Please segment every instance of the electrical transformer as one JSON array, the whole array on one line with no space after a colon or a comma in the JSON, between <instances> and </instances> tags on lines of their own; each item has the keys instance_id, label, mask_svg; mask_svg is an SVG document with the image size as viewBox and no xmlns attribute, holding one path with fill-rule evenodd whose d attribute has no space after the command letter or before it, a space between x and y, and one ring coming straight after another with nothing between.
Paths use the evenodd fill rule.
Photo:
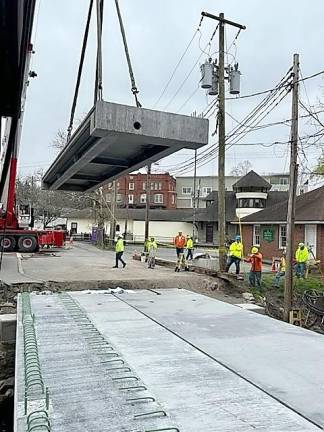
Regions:
<instances>
[{"instance_id":1,"label":"electrical transformer","mask_svg":"<svg viewBox=\"0 0 324 432\"><path fill-rule=\"evenodd\" d=\"M201 88L208 89L212 87L212 83L213 69L214 67L212 63L212 59L210 58L211 59L204 61L206 62L202 64L200 68L201 70Z\"/></svg>"},{"instance_id":2,"label":"electrical transformer","mask_svg":"<svg viewBox=\"0 0 324 432\"><path fill-rule=\"evenodd\" d=\"M218 71L215 66L212 75L212 85L208 92L208 95L212 96L216 96L218 93Z\"/></svg>"},{"instance_id":3,"label":"electrical transformer","mask_svg":"<svg viewBox=\"0 0 324 432\"><path fill-rule=\"evenodd\" d=\"M239 94L240 92L240 79L241 73L238 69L238 64L237 62L234 66L234 70L232 67L231 70L229 72L229 78L230 90L230 94Z\"/></svg>"}]
</instances>

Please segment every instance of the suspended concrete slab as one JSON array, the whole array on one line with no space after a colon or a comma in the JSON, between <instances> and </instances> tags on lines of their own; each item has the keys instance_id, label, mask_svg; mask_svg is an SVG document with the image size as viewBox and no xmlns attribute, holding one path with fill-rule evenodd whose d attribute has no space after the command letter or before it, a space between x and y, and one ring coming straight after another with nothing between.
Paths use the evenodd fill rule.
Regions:
<instances>
[{"instance_id":1,"label":"suspended concrete slab","mask_svg":"<svg viewBox=\"0 0 324 432\"><path fill-rule=\"evenodd\" d=\"M43 177L43 188L51 190L84 191L92 191L106 183L158 160L184 148L197 149L207 144L208 140L208 120L199 118L123 105L99 100L73 135L70 141L58 156Z\"/></svg>"}]
</instances>

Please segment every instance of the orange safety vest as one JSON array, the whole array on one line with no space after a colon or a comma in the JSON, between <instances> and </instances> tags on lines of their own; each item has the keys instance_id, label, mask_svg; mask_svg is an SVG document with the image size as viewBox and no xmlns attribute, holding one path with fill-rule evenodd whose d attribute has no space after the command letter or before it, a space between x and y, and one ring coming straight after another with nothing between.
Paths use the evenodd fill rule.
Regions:
<instances>
[{"instance_id":1,"label":"orange safety vest","mask_svg":"<svg viewBox=\"0 0 324 432\"><path fill-rule=\"evenodd\" d=\"M186 238L183 236L179 236L179 235L175 237L174 243L176 248L184 248L186 243Z\"/></svg>"}]
</instances>

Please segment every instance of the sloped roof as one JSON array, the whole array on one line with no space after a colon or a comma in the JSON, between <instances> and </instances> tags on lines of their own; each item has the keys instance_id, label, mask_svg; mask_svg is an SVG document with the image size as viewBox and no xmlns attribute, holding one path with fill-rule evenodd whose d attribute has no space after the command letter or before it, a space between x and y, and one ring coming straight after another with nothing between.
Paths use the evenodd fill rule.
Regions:
<instances>
[{"instance_id":1,"label":"sloped roof","mask_svg":"<svg viewBox=\"0 0 324 432\"><path fill-rule=\"evenodd\" d=\"M150 209L149 215L151 221L185 221L193 215L193 209ZM145 215L146 209L129 208L129 209L124 208L120 208L116 210L116 217L122 219L126 219L137 220L141 221L145 220Z\"/></svg>"},{"instance_id":2,"label":"sloped roof","mask_svg":"<svg viewBox=\"0 0 324 432\"><path fill-rule=\"evenodd\" d=\"M211 205L204 209L197 209L196 220L198 222L216 222L218 219L218 192L213 190L207 197L207 201L215 201ZM225 200L226 217L225 218L227 222L237 221L238 219L236 215L236 196L235 192L231 191L226 191L226 202ZM267 208L269 208L288 199L288 191L268 191L268 197L266 203Z\"/></svg>"},{"instance_id":3,"label":"sloped roof","mask_svg":"<svg viewBox=\"0 0 324 432\"><path fill-rule=\"evenodd\" d=\"M265 180L265 179L255 172L255 171L252 170L249 172L244 176L240 178L237 182L233 184L233 190L238 189L236 188L257 187L271 189L272 185Z\"/></svg>"},{"instance_id":4,"label":"sloped roof","mask_svg":"<svg viewBox=\"0 0 324 432\"><path fill-rule=\"evenodd\" d=\"M155 221L184 221L191 217L193 213L193 209L150 209L150 220ZM125 219L138 220L140 221L145 220L145 208L141 209L133 208L117 208L115 214L117 219ZM90 207L82 210L76 209L66 209L62 212L62 216L70 219L94 219L95 215L94 209Z\"/></svg>"},{"instance_id":5,"label":"sloped roof","mask_svg":"<svg viewBox=\"0 0 324 432\"><path fill-rule=\"evenodd\" d=\"M205 209L196 209L196 215L195 220L198 222L213 222L218 220L218 193L217 190L214 194L214 202ZM225 191L225 207L226 213L225 217L226 221L230 221L236 219L236 199L235 192L231 191Z\"/></svg>"},{"instance_id":6,"label":"sloped roof","mask_svg":"<svg viewBox=\"0 0 324 432\"><path fill-rule=\"evenodd\" d=\"M317 221L324 222L324 186L301 195L296 198L296 209L295 218L296 222L308 221L313 222ZM242 223L253 222L251 223L260 222L286 222L287 217L288 199L284 201L241 219Z\"/></svg>"}]
</instances>

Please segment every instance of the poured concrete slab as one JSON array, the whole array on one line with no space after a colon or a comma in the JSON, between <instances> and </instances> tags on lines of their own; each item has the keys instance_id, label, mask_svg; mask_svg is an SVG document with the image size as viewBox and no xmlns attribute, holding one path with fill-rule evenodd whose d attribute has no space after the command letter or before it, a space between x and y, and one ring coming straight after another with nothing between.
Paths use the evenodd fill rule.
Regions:
<instances>
[{"instance_id":1,"label":"poured concrete slab","mask_svg":"<svg viewBox=\"0 0 324 432\"><path fill-rule=\"evenodd\" d=\"M43 178L43 187L52 190L91 191L110 181L171 154L183 148L196 149L208 143L208 120L199 118L100 101L99 100L73 135L70 141L45 174Z\"/></svg>"},{"instance_id":2,"label":"poured concrete slab","mask_svg":"<svg viewBox=\"0 0 324 432\"><path fill-rule=\"evenodd\" d=\"M141 296L125 293L121 298L141 312L160 323L193 345L240 375L304 416L324 428L324 374L322 368L324 353L324 336L256 313L240 309L239 307L184 290L156 290L160 295L147 292Z\"/></svg>"},{"instance_id":3,"label":"poured concrete slab","mask_svg":"<svg viewBox=\"0 0 324 432\"><path fill-rule=\"evenodd\" d=\"M317 431L318 427L284 404L227 368L211 357L171 331L167 327L130 305L128 301L136 298L150 314L150 305L164 307L166 298L175 300L180 308L187 309L185 291L171 290L165 296L143 291L118 297L113 295L95 292L74 292L69 294L80 306L103 336L131 369L130 375L135 375L147 389L143 392L132 392L133 397L154 397L153 406L165 411L168 416L160 418L134 419L135 414L152 411L150 403L129 403L126 399L132 396L120 392L120 385L113 382L111 374L102 363L103 358L100 345L96 351L91 344L95 343L81 331L75 320L79 316L75 308L70 313L61 302L62 294L42 295L31 294L32 310L35 316L35 323L42 374L50 395L50 419L52 432L76 432L82 430L101 431L138 431L163 430L172 425L182 432L202 431L225 432L238 432L261 431L265 432L290 431ZM21 309L18 301L18 340L16 377L16 408L17 432L24 431L24 417L22 411L23 385L21 339ZM191 328L194 334L204 309L198 307L197 316L192 316ZM181 301L182 295L185 300L183 306ZM213 334L208 336L213 343ZM174 291L182 294L171 295ZM174 318L179 322L179 314Z\"/></svg>"}]
</instances>

